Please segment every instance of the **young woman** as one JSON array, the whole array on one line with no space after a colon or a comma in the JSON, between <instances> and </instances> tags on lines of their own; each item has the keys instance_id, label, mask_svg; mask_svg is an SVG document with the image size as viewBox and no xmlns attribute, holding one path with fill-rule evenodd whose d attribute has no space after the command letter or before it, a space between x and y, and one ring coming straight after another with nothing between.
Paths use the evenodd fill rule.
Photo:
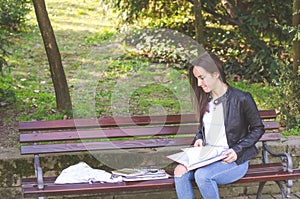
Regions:
<instances>
[{"instance_id":1,"label":"young woman","mask_svg":"<svg viewBox=\"0 0 300 199\"><path fill-rule=\"evenodd\" d=\"M219 199L218 184L225 184L233 182L243 177L247 171L248 167L248 160L257 155L258 151L255 145L264 132L264 127L259 115L257 107L251 95L247 93L229 86L226 80L224 70L221 62L214 54L206 52L193 62L189 71L189 75L194 105L199 118L200 124L199 129L195 136L194 147L200 147L206 145L211 145L216 147L219 154L225 154L226 158L222 160L188 172L184 165L179 165L174 169L176 193L179 199L193 199L194 197L191 180L195 181L204 199Z\"/></svg>"}]
</instances>

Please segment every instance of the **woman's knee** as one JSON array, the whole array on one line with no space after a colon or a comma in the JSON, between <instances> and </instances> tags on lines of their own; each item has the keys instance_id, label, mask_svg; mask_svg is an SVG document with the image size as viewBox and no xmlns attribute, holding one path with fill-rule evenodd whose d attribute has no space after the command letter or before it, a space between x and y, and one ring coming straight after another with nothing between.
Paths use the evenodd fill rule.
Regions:
<instances>
[{"instance_id":1,"label":"woman's knee","mask_svg":"<svg viewBox=\"0 0 300 199\"><path fill-rule=\"evenodd\" d=\"M201 169L197 169L199 170L196 170L194 176L195 176L195 180L197 184L200 184L207 181L210 181L212 176L210 175L206 172Z\"/></svg>"},{"instance_id":2,"label":"woman's knee","mask_svg":"<svg viewBox=\"0 0 300 199\"><path fill-rule=\"evenodd\" d=\"M179 177L186 173L188 171L186 167L182 165L177 165L175 169L174 170L174 176Z\"/></svg>"}]
</instances>

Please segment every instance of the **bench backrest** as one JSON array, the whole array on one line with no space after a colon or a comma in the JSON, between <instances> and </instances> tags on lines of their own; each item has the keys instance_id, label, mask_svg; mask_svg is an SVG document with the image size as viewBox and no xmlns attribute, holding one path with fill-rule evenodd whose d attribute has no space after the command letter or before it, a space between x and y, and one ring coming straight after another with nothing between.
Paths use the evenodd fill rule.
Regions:
<instances>
[{"instance_id":1,"label":"bench backrest","mask_svg":"<svg viewBox=\"0 0 300 199\"><path fill-rule=\"evenodd\" d=\"M181 115L149 116L115 117L103 117L95 119L79 119L63 120L41 121L20 122L19 127L20 134L21 152L22 155L32 154L59 153L112 149L153 148L171 146L182 146L192 144L195 133L198 127L198 122L194 114L185 114ZM276 140L280 139L279 128L279 123L275 120L277 115L274 110L265 110L259 112L264 123L266 132L260 141Z\"/></svg>"}]
</instances>

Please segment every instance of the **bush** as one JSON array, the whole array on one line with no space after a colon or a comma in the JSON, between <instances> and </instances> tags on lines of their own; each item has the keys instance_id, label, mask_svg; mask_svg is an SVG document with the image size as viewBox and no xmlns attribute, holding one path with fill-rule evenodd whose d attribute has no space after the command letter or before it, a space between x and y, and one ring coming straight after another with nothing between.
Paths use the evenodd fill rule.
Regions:
<instances>
[{"instance_id":1,"label":"bush","mask_svg":"<svg viewBox=\"0 0 300 199\"><path fill-rule=\"evenodd\" d=\"M162 28L156 28L150 29L144 28L146 29L136 30L125 39L126 44L134 47L133 52L148 58L153 62L161 63L165 63L169 66L172 66L173 68L182 69L187 68L189 63L200 54L204 52L204 48L200 45L192 38L175 30L168 29Z\"/></svg>"},{"instance_id":2,"label":"bush","mask_svg":"<svg viewBox=\"0 0 300 199\"><path fill-rule=\"evenodd\" d=\"M5 30L0 26L0 44L1 42L0 49L0 71L1 75L3 75L2 72L3 68L7 65L7 63L6 59L8 55L8 53L6 49L8 48L9 42L7 38L7 34Z\"/></svg>"},{"instance_id":3,"label":"bush","mask_svg":"<svg viewBox=\"0 0 300 199\"><path fill-rule=\"evenodd\" d=\"M278 98L282 100L278 100L279 104L278 105L279 108L282 125L286 126L288 129L292 128L299 127L300 121L300 97L299 99L300 93L300 76L299 72L297 73L293 72L292 68L289 64L289 66L282 69L283 72L281 74L279 87Z\"/></svg>"},{"instance_id":4,"label":"bush","mask_svg":"<svg viewBox=\"0 0 300 199\"><path fill-rule=\"evenodd\" d=\"M7 64L7 58L9 54L9 49L7 48L11 45L10 44L9 36L13 33L22 29L20 28L25 24L26 16L30 11L30 3L29 5L30 0L1 0L0 3L0 44L1 42L0 51L0 72L2 72L3 68L8 65Z\"/></svg>"},{"instance_id":5,"label":"bush","mask_svg":"<svg viewBox=\"0 0 300 199\"><path fill-rule=\"evenodd\" d=\"M0 5L1 9L0 14L0 23L2 28L7 29L12 31L16 31L20 30L21 25L25 23L26 16L30 11L30 1L28 0L1 0Z\"/></svg>"}]
</instances>

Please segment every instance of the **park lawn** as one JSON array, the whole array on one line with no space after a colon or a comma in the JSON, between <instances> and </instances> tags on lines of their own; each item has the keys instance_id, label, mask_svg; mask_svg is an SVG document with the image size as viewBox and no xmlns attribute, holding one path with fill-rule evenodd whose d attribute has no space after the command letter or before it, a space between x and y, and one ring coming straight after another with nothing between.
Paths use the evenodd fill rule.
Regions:
<instances>
[{"instance_id":1,"label":"park lawn","mask_svg":"<svg viewBox=\"0 0 300 199\"><path fill-rule=\"evenodd\" d=\"M1 114L5 115L5 124L8 130L10 125L16 125L17 121L62 119L65 114L70 118L93 117L112 115L176 114L193 112L190 100L189 87L186 70L179 70L162 63L154 63L143 57L133 55L123 43L125 28L118 26L120 21L117 14L102 6L95 0L46 0L48 12L55 33L68 83L73 105L73 113L56 112L55 96L47 59L35 16L33 11L28 17L29 29L14 37L15 44L12 48L12 56L9 61L10 68L4 70L5 78L0 82L2 87L11 91L12 97L8 99L6 106L2 107ZM261 109L273 109L272 98L275 88L271 86L262 84L251 84L247 81L231 82L231 85L251 93ZM16 126L14 131L10 132L7 139L16 141L17 137Z\"/></svg>"}]
</instances>

